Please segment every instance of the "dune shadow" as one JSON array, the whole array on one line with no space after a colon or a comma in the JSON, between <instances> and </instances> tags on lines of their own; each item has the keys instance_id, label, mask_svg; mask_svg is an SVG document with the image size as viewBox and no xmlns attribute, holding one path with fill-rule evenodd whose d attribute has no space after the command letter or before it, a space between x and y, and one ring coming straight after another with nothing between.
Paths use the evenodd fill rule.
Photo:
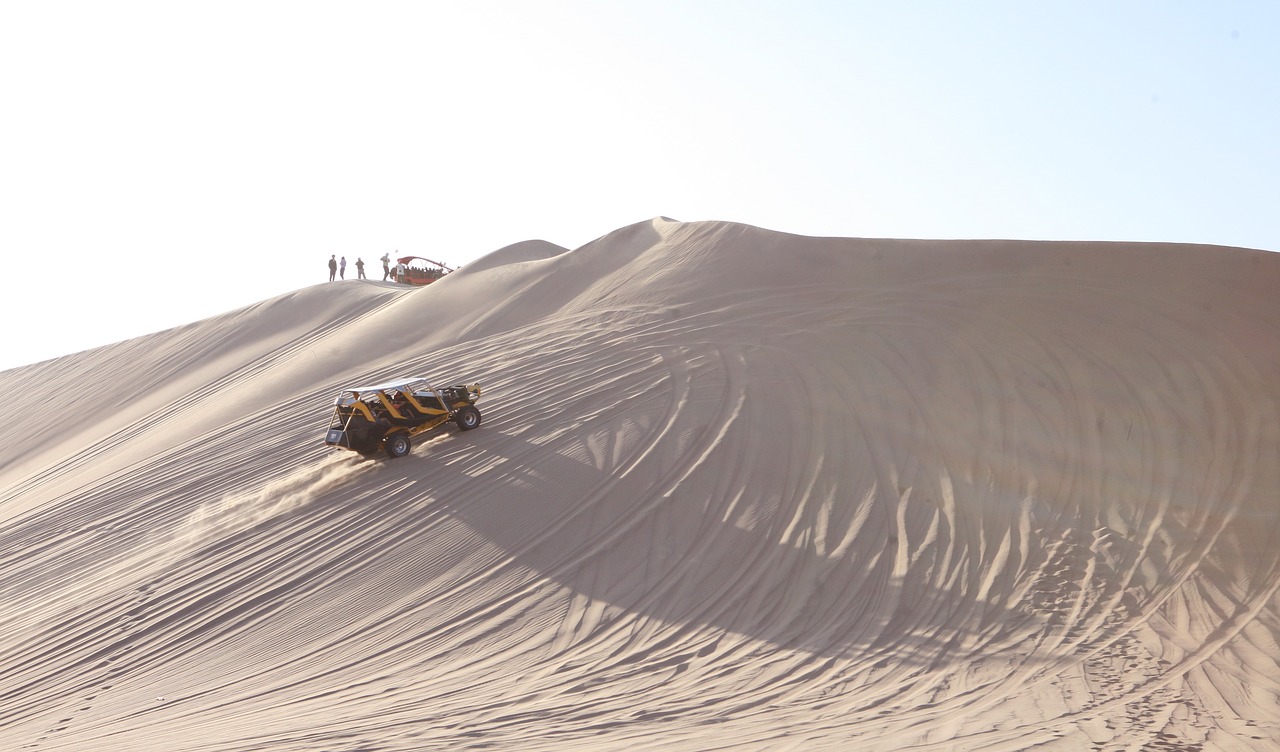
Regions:
<instances>
[{"instance_id":1,"label":"dune shadow","mask_svg":"<svg viewBox=\"0 0 1280 752\"><path fill-rule=\"evenodd\" d=\"M923 519L903 526L896 521L903 500L894 491L832 500L825 513L826 541L793 523L805 501L756 510L742 497L726 514L726 500L654 484L635 466L621 476L540 445L509 436L482 444L484 470L460 461L433 462L430 485L440 491L434 504L509 556L504 566L529 570L568 589L581 608L602 603L614 616L740 636L818 655L852 657L886 666L946 664L1005 649L1025 660L1033 655L1032 645L1055 629L1050 610L1003 602L1004 593L977 593L978 562L962 555L945 565L965 575L946 586L933 582L940 560L909 567L903 562L909 548L925 545L942 557L947 543L921 544L929 525ZM950 549L964 551L963 540Z\"/></svg>"}]
</instances>

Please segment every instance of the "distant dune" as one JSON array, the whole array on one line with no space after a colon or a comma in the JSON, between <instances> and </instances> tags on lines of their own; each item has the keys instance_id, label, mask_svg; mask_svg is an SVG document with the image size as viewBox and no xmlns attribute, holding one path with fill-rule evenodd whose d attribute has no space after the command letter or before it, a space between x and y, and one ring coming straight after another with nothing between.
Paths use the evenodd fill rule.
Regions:
<instances>
[{"instance_id":1,"label":"distant dune","mask_svg":"<svg viewBox=\"0 0 1280 752\"><path fill-rule=\"evenodd\" d=\"M682 223L661 218L620 229L574 251L536 240L500 250L423 289L354 280L311 287L192 325L0 373L6 416L0 451L0 750L411 752L422 750L1275 750L1280 729L1280 255L1237 248L1162 244L804 238L731 223ZM322 445L332 399L343 385L413 375L484 385L482 426L419 443L404 459L367 461Z\"/></svg>"}]
</instances>

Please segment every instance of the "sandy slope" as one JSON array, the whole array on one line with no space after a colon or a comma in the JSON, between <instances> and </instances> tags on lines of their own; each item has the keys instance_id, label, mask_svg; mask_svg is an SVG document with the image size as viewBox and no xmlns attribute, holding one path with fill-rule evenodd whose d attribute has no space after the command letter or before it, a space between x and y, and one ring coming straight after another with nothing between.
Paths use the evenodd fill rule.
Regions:
<instances>
[{"instance_id":1,"label":"sandy slope","mask_svg":"<svg viewBox=\"0 0 1280 752\"><path fill-rule=\"evenodd\" d=\"M312 288L175 330L0 374L10 429L0 436L0 750L374 750L1274 749L1280 736L1280 306L1280 256L1241 249L1166 245L808 239L727 223L655 221L627 227L572 252L543 243L512 245L422 291L356 280ZM398 461L362 462L320 446L331 395L347 382L417 373L485 384L484 425L472 433L448 432Z\"/></svg>"}]
</instances>

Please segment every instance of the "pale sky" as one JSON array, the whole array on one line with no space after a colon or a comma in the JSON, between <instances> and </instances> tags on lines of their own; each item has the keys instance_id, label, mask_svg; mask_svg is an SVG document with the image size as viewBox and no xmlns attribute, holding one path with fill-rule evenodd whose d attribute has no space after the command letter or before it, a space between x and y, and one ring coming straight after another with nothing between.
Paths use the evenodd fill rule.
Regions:
<instances>
[{"instance_id":1,"label":"pale sky","mask_svg":"<svg viewBox=\"0 0 1280 752\"><path fill-rule=\"evenodd\" d=\"M5 323L0 370L184 324L325 281L330 253L367 261L371 277L382 277L377 258L390 250L463 265L505 245L537 237L572 249L622 226L663 215L680 220L729 220L797 234L861 237L1172 241L1280 249L1280 2L1039 2L536 0L473 2L79 2L0 0L0 253L7 290L0 298Z\"/></svg>"}]
</instances>

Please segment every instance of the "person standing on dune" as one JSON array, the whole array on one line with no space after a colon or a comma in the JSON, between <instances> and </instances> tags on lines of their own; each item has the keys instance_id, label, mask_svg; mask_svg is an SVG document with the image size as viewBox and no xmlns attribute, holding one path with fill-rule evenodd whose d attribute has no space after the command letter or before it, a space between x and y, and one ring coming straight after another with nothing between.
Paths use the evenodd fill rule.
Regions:
<instances>
[{"instance_id":1,"label":"person standing on dune","mask_svg":"<svg viewBox=\"0 0 1280 752\"><path fill-rule=\"evenodd\" d=\"M335 255L332 255L328 263L329 271L329 281L331 282L335 281L336 272L338 267Z\"/></svg>"},{"instance_id":2,"label":"person standing on dune","mask_svg":"<svg viewBox=\"0 0 1280 752\"><path fill-rule=\"evenodd\" d=\"M357 258L357 260L355 263L358 275L357 279L366 279L366 276L364 272L364 263L361 258Z\"/></svg>"},{"instance_id":3,"label":"person standing on dune","mask_svg":"<svg viewBox=\"0 0 1280 752\"><path fill-rule=\"evenodd\" d=\"M345 270L347 263L344 255L339 262L339 275L341 279L345 279Z\"/></svg>"},{"instance_id":4,"label":"person standing on dune","mask_svg":"<svg viewBox=\"0 0 1280 752\"><path fill-rule=\"evenodd\" d=\"M384 253L380 260L382 261L383 266L384 270L384 274L383 281L385 281L389 278L390 272L390 268L389 264L390 260L390 257L388 253Z\"/></svg>"}]
</instances>

